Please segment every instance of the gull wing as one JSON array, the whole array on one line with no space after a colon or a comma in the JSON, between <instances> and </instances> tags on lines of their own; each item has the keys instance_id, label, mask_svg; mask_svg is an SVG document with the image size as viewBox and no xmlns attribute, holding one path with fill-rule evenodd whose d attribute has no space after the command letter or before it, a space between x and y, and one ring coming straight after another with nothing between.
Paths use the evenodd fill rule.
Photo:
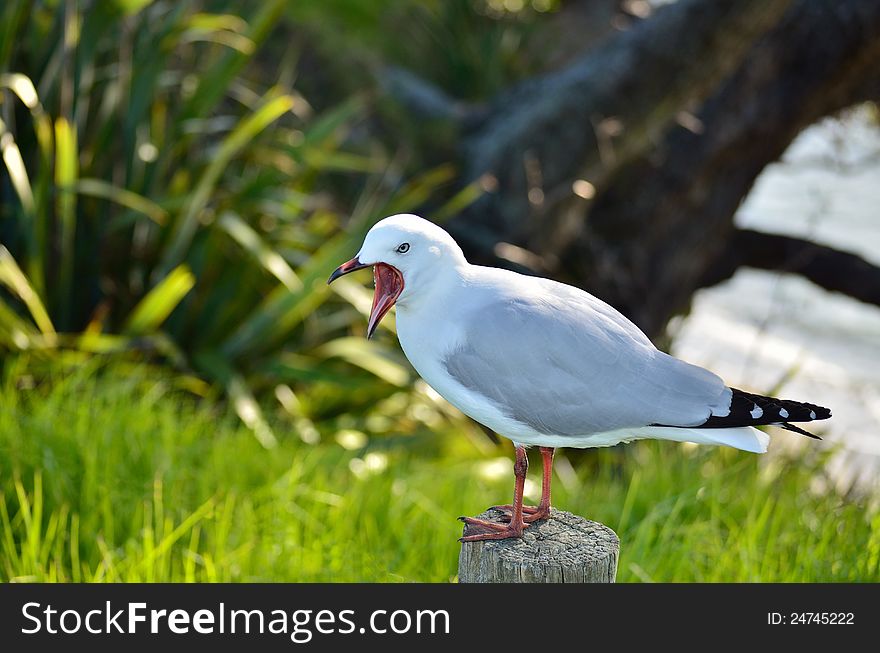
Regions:
<instances>
[{"instance_id":1,"label":"gull wing","mask_svg":"<svg viewBox=\"0 0 880 653\"><path fill-rule=\"evenodd\" d=\"M660 352L636 326L606 303L581 290L547 280L531 279L529 286L538 292L504 292L468 313L464 319L462 343L443 359L447 372L461 384L494 402L504 413L543 434L562 436L585 436L595 433L659 424L684 427L701 425L712 415L727 415L732 393L717 375Z\"/></svg>"}]
</instances>

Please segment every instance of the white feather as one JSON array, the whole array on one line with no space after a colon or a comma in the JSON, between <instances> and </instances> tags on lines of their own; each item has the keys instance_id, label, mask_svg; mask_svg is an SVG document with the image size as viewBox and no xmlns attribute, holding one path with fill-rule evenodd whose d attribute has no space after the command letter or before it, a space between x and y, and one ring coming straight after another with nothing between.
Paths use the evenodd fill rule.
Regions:
<instances>
[{"instance_id":1,"label":"white feather","mask_svg":"<svg viewBox=\"0 0 880 653\"><path fill-rule=\"evenodd\" d=\"M648 427L644 430L651 430L651 438L702 444L723 445L754 453L766 453L770 439L768 435L762 431L748 426L747 427L725 428L709 428L705 429L685 428Z\"/></svg>"},{"instance_id":2,"label":"white feather","mask_svg":"<svg viewBox=\"0 0 880 653\"><path fill-rule=\"evenodd\" d=\"M526 433L521 430L513 438L516 442L529 446L588 448L606 447L643 439L653 439L700 444L728 446L737 449L754 453L766 453L770 439L766 433L752 427L712 428L693 428L650 426L646 427L631 428L592 434L584 437L560 436Z\"/></svg>"}]
</instances>

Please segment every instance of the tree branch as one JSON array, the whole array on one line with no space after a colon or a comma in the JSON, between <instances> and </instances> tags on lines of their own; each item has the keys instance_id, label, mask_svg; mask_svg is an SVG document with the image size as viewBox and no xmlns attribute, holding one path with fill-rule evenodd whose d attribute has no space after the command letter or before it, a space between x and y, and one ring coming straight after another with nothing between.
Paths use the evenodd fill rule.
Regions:
<instances>
[{"instance_id":1,"label":"tree branch","mask_svg":"<svg viewBox=\"0 0 880 653\"><path fill-rule=\"evenodd\" d=\"M478 111L475 107L452 98L438 87L399 66L383 66L374 74L381 89L392 97L418 120L438 120L452 122L468 122L470 116Z\"/></svg>"},{"instance_id":2,"label":"tree branch","mask_svg":"<svg viewBox=\"0 0 880 653\"><path fill-rule=\"evenodd\" d=\"M580 176L599 186L620 166L652 145L684 105L700 102L712 93L718 82L734 70L755 41L779 20L791 0L678 0L597 49L587 53L559 72L530 80L494 101L487 122L466 142L464 155L465 181L490 173L498 179L498 192L483 199L458 222L463 226L456 234L466 239L481 228L492 232L496 238L517 244L533 235L555 230L545 222L554 216L552 199L570 191L572 182ZM528 193L537 186L541 194Z\"/></svg>"},{"instance_id":3,"label":"tree branch","mask_svg":"<svg viewBox=\"0 0 880 653\"><path fill-rule=\"evenodd\" d=\"M670 316L687 309L690 299L716 257L727 248L727 240L734 231L733 216L764 167L778 158L800 131L822 117L866 98L880 78L875 64L880 58L880 4L858 0L798 0L781 22L756 45L740 67L686 123L673 126L655 148L620 168L592 203L571 201L569 212L578 211L583 229L564 249L556 276L570 281L587 280L587 287L623 311L652 336L661 335Z\"/></svg>"},{"instance_id":4,"label":"tree branch","mask_svg":"<svg viewBox=\"0 0 880 653\"><path fill-rule=\"evenodd\" d=\"M807 240L795 237L743 229L735 231L722 254L713 264L699 284L704 287L714 285L732 276L737 269L743 266L798 274L827 290L841 293L865 303L880 306L880 268L857 255Z\"/></svg>"}]
</instances>

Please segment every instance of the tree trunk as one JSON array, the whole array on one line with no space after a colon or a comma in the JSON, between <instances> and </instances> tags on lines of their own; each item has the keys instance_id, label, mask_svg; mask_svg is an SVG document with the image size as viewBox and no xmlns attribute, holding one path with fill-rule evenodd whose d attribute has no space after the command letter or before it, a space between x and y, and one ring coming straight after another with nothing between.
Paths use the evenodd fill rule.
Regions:
<instances>
[{"instance_id":1,"label":"tree trunk","mask_svg":"<svg viewBox=\"0 0 880 653\"><path fill-rule=\"evenodd\" d=\"M710 266L727 248L734 233L733 214L763 168L779 157L804 126L876 92L880 57L880 2L865 0L817 0L742 2L707 0L680 0L557 73L525 83L493 104L486 119L466 138L463 152L467 180L489 172L497 179L496 189L449 226L473 260L497 265L502 258L513 258L534 271L580 285L621 309L652 337L661 335L670 316L686 309L694 290L711 278ZM571 190L576 178L590 182L581 188L595 191L595 199L580 199ZM528 250L528 256L506 256L505 251L524 253L513 248L497 249L500 241Z\"/></svg>"},{"instance_id":2,"label":"tree trunk","mask_svg":"<svg viewBox=\"0 0 880 653\"><path fill-rule=\"evenodd\" d=\"M555 508L550 519L535 522L526 529L522 538L468 542L464 542L460 551L458 575L460 583L615 583L620 544L618 536L607 526ZM490 509L477 517L501 523L502 511Z\"/></svg>"}]
</instances>

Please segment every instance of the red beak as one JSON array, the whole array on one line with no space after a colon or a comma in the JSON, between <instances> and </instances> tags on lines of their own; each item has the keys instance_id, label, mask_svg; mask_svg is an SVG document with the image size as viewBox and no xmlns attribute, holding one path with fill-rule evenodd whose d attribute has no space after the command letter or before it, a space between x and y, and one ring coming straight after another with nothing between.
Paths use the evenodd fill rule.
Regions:
<instances>
[{"instance_id":1,"label":"red beak","mask_svg":"<svg viewBox=\"0 0 880 653\"><path fill-rule=\"evenodd\" d=\"M372 307L368 325L367 337L371 338L378 324L396 302L404 288L404 281L401 273L393 266L383 263L372 264L375 284L375 289ZM328 285L336 279L350 272L372 266L368 264L363 264L355 257L340 266L333 272L328 280Z\"/></svg>"},{"instance_id":2,"label":"red beak","mask_svg":"<svg viewBox=\"0 0 880 653\"><path fill-rule=\"evenodd\" d=\"M365 268L371 265L361 264L357 257L354 258L342 264L332 273L327 282L328 285L338 278L353 271Z\"/></svg>"}]
</instances>

